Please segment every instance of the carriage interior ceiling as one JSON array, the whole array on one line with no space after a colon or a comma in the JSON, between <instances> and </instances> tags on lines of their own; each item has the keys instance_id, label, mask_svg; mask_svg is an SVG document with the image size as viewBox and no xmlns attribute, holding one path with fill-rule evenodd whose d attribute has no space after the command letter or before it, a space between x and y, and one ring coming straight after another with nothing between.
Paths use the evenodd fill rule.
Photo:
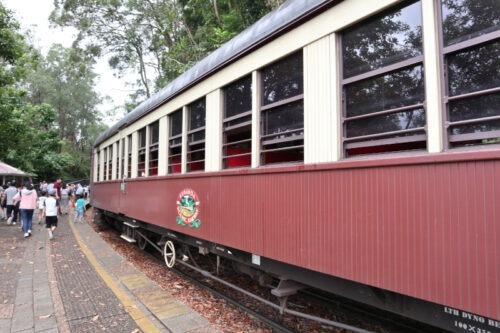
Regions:
<instances>
[{"instance_id":1,"label":"carriage interior ceiling","mask_svg":"<svg viewBox=\"0 0 500 333\"><path fill-rule=\"evenodd\" d=\"M409 1L380 0L308 1L290 0L217 50L138 107L98 138L93 148L92 202L95 207L197 238L238 249L248 253L491 318L500 320L500 145L500 65L498 57L500 46L500 1L431 0Z\"/></svg>"}]
</instances>

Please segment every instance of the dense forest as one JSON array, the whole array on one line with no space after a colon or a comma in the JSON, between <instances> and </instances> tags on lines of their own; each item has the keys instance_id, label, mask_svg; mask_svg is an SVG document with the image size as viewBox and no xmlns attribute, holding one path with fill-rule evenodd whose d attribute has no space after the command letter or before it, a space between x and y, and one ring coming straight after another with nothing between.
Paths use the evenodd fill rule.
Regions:
<instances>
[{"instance_id":1,"label":"dense forest","mask_svg":"<svg viewBox=\"0 0 500 333\"><path fill-rule=\"evenodd\" d=\"M285 1L282 0L54 0L55 8L48 19L53 26L75 28L78 33L70 49L55 43L45 55L28 42L29 30L23 32L13 13L0 1L0 160L33 175L34 179L52 180L59 176L66 180L90 178L90 154L92 143L107 127L103 122L98 106L106 99L96 91L95 63L104 58L109 60L109 68L118 78L129 72L135 73L135 80L127 83L133 92L127 98L126 105L115 106L129 111L167 84L190 67Z\"/></svg>"}]
</instances>

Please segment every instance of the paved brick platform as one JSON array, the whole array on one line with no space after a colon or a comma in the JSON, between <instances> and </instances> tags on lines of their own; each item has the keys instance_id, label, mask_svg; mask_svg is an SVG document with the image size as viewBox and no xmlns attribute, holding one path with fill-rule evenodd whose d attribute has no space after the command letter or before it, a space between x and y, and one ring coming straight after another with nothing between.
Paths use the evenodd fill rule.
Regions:
<instances>
[{"instance_id":1,"label":"paved brick platform","mask_svg":"<svg viewBox=\"0 0 500 333\"><path fill-rule=\"evenodd\" d=\"M170 294L137 270L117 253L86 223L73 223L71 216L65 215L60 218L59 226L54 233L54 240L49 240L44 226L35 224L32 237L24 238L19 226L7 226L4 221L0 221L0 333L29 332L57 333L76 332L96 332L137 333L141 332L208 333L221 332L213 327L201 316L188 307L172 298Z\"/></svg>"}]
</instances>

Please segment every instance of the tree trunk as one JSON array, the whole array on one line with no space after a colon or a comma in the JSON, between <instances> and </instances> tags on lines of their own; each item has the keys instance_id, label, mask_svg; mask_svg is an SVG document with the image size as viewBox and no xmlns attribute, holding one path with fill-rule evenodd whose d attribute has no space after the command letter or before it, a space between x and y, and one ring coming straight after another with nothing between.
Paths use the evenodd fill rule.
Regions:
<instances>
[{"instance_id":1,"label":"tree trunk","mask_svg":"<svg viewBox=\"0 0 500 333\"><path fill-rule=\"evenodd\" d=\"M217 19L217 23L220 25L221 22L219 13L217 4L217 0L212 0L213 7L214 9L214 13Z\"/></svg>"}]
</instances>

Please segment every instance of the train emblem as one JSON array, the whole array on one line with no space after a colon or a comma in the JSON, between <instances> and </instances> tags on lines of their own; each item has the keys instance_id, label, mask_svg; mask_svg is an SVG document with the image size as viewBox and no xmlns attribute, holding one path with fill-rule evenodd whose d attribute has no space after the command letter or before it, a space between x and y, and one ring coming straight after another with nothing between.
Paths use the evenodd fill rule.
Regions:
<instances>
[{"instance_id":1,"label":"train emblem","mask_svg":"<svg viewBox=\"0 0 500 333\"><path fill-rule=\"evenodd\" d=\"M189 226L195 228L200 228L201 222L198 218L200 210L199 209L200 202L196 192L191 189L183 189L179 194L176 202L178 215L176 219L177 224L184 226Z\"/></svg>"}]
</instances>

